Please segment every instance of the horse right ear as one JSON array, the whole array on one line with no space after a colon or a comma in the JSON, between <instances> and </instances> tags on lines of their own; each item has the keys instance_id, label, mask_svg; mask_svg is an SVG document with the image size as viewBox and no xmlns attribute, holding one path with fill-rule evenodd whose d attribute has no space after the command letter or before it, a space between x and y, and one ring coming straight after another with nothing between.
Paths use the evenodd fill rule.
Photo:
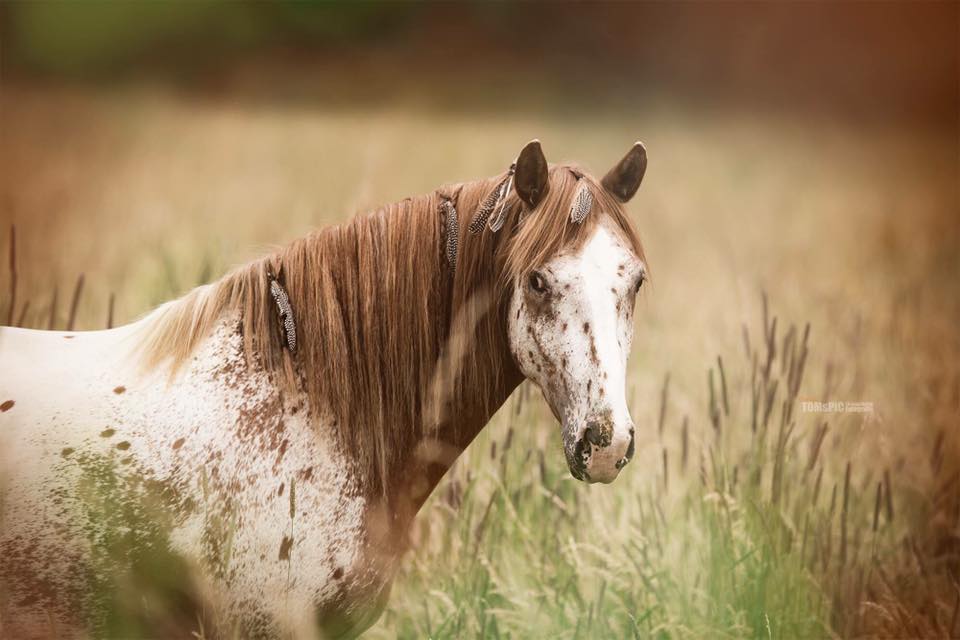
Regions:
<instances>
[{"instance_id":1,"label":"horse right ear","mask_svg":"<svg viewBox=\"0 0 960 640\"><path fill-rule=\"evenodd\" d=\"M634 195L638 189L643 178L647 164L647 159L645 147L641 142L637 141L615 167L611 169L601 181L602 186L622 203L628 202Z\"/></svg>"},{"instance_id":2,"label":"horse right ear","mask_svg":"<svg viewBox=\"0 0 960 640\"><path fill-rule=\"evenodd\" d=\"M547 162L542 151L539 140L535 139L526 144L517 159L515 173L514 182L519 198L533 210L542 200L549 188Z\"/></svg>"}]
</instances>

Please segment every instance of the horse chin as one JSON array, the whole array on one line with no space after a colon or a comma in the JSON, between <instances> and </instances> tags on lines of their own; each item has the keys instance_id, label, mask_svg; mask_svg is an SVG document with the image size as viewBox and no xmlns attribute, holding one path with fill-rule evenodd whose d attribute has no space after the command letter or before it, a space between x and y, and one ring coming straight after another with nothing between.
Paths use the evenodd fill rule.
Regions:
<instances>
[{"instance_id":1,"label":"horse chin","mask_svg":"<svg viewBox=\"0 0 960 640\"><path fill-rule=\"evenodd\" d=\"M591 484L611 484L619 475L619 470L618 469L611 472L601 475L595 472L592 476L588 470L586 473L585 481Z\"/></svg>"},{"instance_id":2,"label":"horse chin","mask_svg":"<svg viewBox=\"0 0 960 640\"><path fill-rule=\"evenodd\" d=\"M611 474L597 475L591 475L589 471L580 465L571 464L568 460L568 467L572 476L576 479L589 484L611 484L619 475L619 470L615 470Z\"/></svg>"}]
</instances>

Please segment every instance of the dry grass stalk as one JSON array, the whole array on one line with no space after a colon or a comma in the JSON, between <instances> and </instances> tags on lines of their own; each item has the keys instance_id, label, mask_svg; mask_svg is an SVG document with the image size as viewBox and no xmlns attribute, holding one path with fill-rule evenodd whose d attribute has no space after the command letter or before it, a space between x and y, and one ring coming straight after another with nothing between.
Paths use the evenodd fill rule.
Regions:
<instances>
[{"instance_id":1,"label":"dry grass stalk","mask_svg":"<svg viewBox=\"0 0 960 640\"><path fill-rule=\"evenodd\" d=\"M794 344L796 337L796 331L795 326L791 325L789 329L783 337L781 366L780 368L781 374L786 373L789 367L791 367L795 357L794 349L795 345Z\"/></svg>"},{"instance_id":2,"label":"dry grass stalk","mask_svg":"<svg viewBox=\"0 0 960 640\"><path fill-rule=\"evenodd\" d=\"M788 391L790 400L794 400L797 396L802 379L808 354L808 344L811 324L807 323L804 329L804 333L801 342L799 356L792 364L788 372Z\"/></svg>"},{"instance_id":3,"label":"dry grass stalk","mask_svg":"<svg viewBox=\"0 0 960 640\"><path fill-rule=\"evenodd\" d=\"M753 356L752 363L751 386L751 433L756 435L758 423L759 403L759 388L757 378L758 365L756 355Z\"/></svg>"},{"instance_id":4,"label":"dry grass stalk","mask_svg":"<svg viewBox=\"0 0 960 640\"><path fill-rule=\"evenodd\" d=\"M48 330L52 330L55 328L58 303L58 286L55 285L49 312L47 327Z\"/></svg>"},{"instance_id":5,"label":"dry grass stalk","mask_svg":"<svg viewBox=\"0 0 960 640\"><path fill-rule=\"evenodd\" d=\"M795 422L791 422L788 427L786 424L786 413L785 411L778 433L774 457L774 467L772 476L771 493L771 500L774 505L779 504L781 496L782 490L784 467L787 446L794 430L795 426Z\"/></svg>"},{"instance_id":6,"label":"dry grass stalk","mask_svg":"<svg viewBox=\"0 0 960 640\"><path fill-rule=\"evenodd\" d=\"M74 328L78 307L84 284L84 275L80 274L76 283L73 294L68 319L66 330L71 332Z\"/></svg>"},{"instance_id":7,"label":"dry grass stalk","mask_svg":"<svg viewBox=\"0 0 960 640\"><path fill-rule=\"evenodd\" d=\"M681 431L681 468L684 472L687 466L689 447L689 418L685 415L683 419Z\"/></svg>"},{"instance_id":8,"label":"dry grass stalk","mask_svg":"<svg viewBox=\"0 0 960 640\"><path fill-rule=\"evenodd\" d=\"M665 495L669 490L669 477L668 454L668 450L665 448L663 448L662 453L663 476L664 482L663 487Z\"/></svg>"},{"instance_id":9,"label":"dry grass stalk","mask_svg":"<svg viewBox=\"0 0 960 640\"><path fill-rule=\"evenodd\" d=\"M106 329L112 329L114 321L115 298L115 294L111 292L109 297L108 306L108 311L106 325Z\"/></svg>"},{"instance_id":10,"label":"dry grass stalk","mask_svg":"<svg viewBox=\"0 0 960 640\"><path fill-rule=\"evenodd\" d=\"M723 365L722 357L718 355L717 357L717 361L721 387L721 396L723 404L724 414L729 418L730 412L728 394L725 372Z\"/></svg>"},{"instance_id":11,"label":"dry grass stalk","mask_svg":"<svg viewBox=\"0 0 960 640\"><path fill-rule=\"evenodd\" d=\"M708 372L709 399L708 412L711 423L717 436L719 436L721 431L720 416L719 408L718 407L713 375L713 370L711 367Z\"/></svg>"},{"instance_id":12,"label":"dry grass stalk","mask_svg":"<svg viewBox=\"0 0 960 640\"><path fill-rule=\"evenodd\" d=\"M876 494L872 529L873 533L877 532L878 528L880 509L881 511L882 487L882 482L878 482L876 488Z\"/></svg>"},{"instance_id":13,"label":"dry grass stalk","mask_svg":"<svg viewBox=\"0 0 960 640\"><path fill-rule=\"evenodd\" d=\"M945 436L945 432L941 429L938 433L931 452L930 461L930 468L934 475L938 474L942 465L943 459L943 447Z\"/></svg>"},{"instance_id":14,"label":"dry grass stalk","mask_svg":"<svg viewBox=\"0 0 960 640\"><path fill-rule=\"evenodd\" d=\"M802 565L805 565L806 561L806 553L809 530L809 512L804 514L804 521L801 545L799 558Z\"/></svg>"},{"instance_id":15,"label":"dry grass stalk","mask_svg":"<svg viewBox=\"0 0 960 640\"><path fill-rule=\"evenodd\" d=\"M767 360L764 369L764 378L769 381L774 360L775 360L777 351L776 344L777 318L773 317L766 340L767 348Z\"/></svg>"},{"instance_id":16,"label":"dry grass stalk","mask_svg":"<svg viewBox=\"0 0 960 640\"><path fill-rule=\"evenodd\" d=\"M772 384L767 388L765 396L765 402L764 413L762 422L762 426L765 432L768 425L769 418L771 414L779 384L779 380L774 380Z\"/></svg>"},{"instance_id":17,"label":"dry grass stalk","mask_svg":"<svg viewBox=\"0 0 960 640\"><path fill-rule=\"evenodd\" d=\"M885 489L884 493L886 500L886 514L888 523L892 523L894 518L894 509L890 477L889 469L884 469L884 481Z\"/></svg>"},{"instance_id":18,"label":"dry grass stalk","mask_svg":"<svg viewBox=\"0 0 960 640\"><path fill-rule=\"evenodd\" d=\"M843 499L840 524L841 524L840 553L840 567L841 571L846 565L847 557L847 526L849 503L849 496L851 469L851 464L848 460L846 467L843 490Z\"/></svg>"},{"instance_id":19,"label":"dry grass stalk","mask_svg":"<svg viewBox=\"0 0 960 640\"><path fill-rule=\"evenodd\" d=\"M811 471L816 464L828 429L828 424L825 420L818 428L811 445L810 455L807 467L807 471Z\"/></svg>"},{"instance_id":20,"label":"dry grass stalk","mask_svg":"<svg viewBox=\"0 0 960 640\"><path fill-rule=\"evenodd\" d=\"M9 326L13 326L14 313L16 304L17 285L18 275L16 265L16 226L11 224L10 231L9 256L10 284L10 298L6 323Z\"/></svg>"},{"instance_id":21,"label":"dry grass stalk","mask_svg":"<svg viewBox=\"0 0 960 640\"><path fill-rule=\"evenodd\" d=\"M819 469L815 483L812 497L811 502L811 507L815 508L817 505L820 491L822 483L823 473L823 469L822 465Z\"/></svg>"},{"instance_id":22,"label":"dry grass stalk","mask_svg":"<svg viewBox=\"0 0 960 640\"><path fill-rule=\"evenodd\" d=\"M658 425L658 433L662 436L664 428L667 411L670 378L670 374L668 371L665 375L661 393L661 402Z\"/></svg>"},{"instance_id":23,"label":"dry grass stalk","mask_svg":"<svg viewBox=\"0 0 960 640\"><path fill-rule=\"evenodd\" d=\"M707 487L707 473L705 461L705 457L702 449L701 448L699 459L699 475L701 482L702 486Z\"/></svg>"}]
</instances>

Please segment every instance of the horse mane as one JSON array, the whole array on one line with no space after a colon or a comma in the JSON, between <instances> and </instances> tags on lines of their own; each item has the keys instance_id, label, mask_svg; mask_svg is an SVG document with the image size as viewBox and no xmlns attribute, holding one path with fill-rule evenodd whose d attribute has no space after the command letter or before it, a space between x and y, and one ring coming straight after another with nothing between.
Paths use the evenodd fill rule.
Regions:
<instances>
[{"instance_id":1,"label":"horse mane","mask_svg":"<svg viewBox=\"0 0 960 640\"><path fill-rule=\"evenodd\" d=\"M211 284L199 287L161 310L148 326L142 353L146 367L169 366L173 376L227 313L237 313L247 362L264 368L283 393L306 393L311 411L330 417L340 445L352 455L372 490L386 492L403 456L445 424L456 428L458 411L484 412L488 418L509 394L506 384L506 312L511 282L561 250L580 247L604 215L616 222L639 257L643 255L641 244L621 204L592 177L569 165L552 165L549 171L549 189L536 209L529 211L513 190L505 200L506 221L500 232L467 230L477 208L506 175L446 186L433 192L390 204L344 223L320 229L278 251L240 267ZM285 348L268 280L274 273L286 289L296 317L298 346L294 355ZM455 270L448 265L445 250L443 201L452 201L458 212L458 244ZM592 213L580 224L570 223L569 211L579 179L585 180L594 198Z\"/></svg>"}]
</instances>

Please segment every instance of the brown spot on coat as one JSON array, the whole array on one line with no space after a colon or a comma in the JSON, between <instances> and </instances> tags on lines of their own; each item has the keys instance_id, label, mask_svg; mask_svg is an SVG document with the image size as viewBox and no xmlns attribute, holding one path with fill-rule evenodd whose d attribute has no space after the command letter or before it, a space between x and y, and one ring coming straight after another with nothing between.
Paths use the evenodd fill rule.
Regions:
<instances>
[{"instance_id":1,"label":"brown spot on coat","mask_svg":"<svg viewBox=\"0 0 960 640\"><path fill-rule=\"evenodd\" d=\"M283 538L280 546L278 559L282 561L285 560L289 561L290 557L290 551L292 547L293 541L291 537L285 535Z\"/></svg>"},{"instance_id":2,"label":"brown spot on coat","mask_svg":"<svg viewBox=\"0 0 960 640\"><path fill-rule=\"evenodd\" d=\"M589 322L585 322L583 325L583 330L585 333L589 333L590 331L590 324Z\"/></svg>"},{"instance_id":3,"label":"brown spot on coat","mask_svg":"<svg viewBox=\"0 0 960 640\"><path fill-rule=\"evenodd\" d=\"M284 493L285 487L285 483L282 482L279 487L277 494L278 497L281 497Z\"/></svg>"},{"instance_id":4,"label":"brown spot on coat","mask_svg":"<svg viewBox=\"0 0 960 640\"><path fill-rule=\"evenodd\" d=\"M333 579L338 580L343 577L344 573L344 571L342 567L338 567L334 570L332 575Z\"/></svg>"},{"instance_id":5,"label":"brown spot on coat","mask_svg":"<svg viewBox=\"0 0 960 640\"><path fill-rule=\"evenodd\" d=\"M104 429L106 430L101 431L100 436L106 438L111 437L116 433L115 429L111 428Z\"/></svg>"},{"instance_id":6,"label":"brown spot on coat","mask_svg":"<svg viewBox=\"0 0 960 640\"><path fill-rule=\"evenodd\" d=\"M121 385L116 387L113 390L114 393L119 395L120 394L124 393L126 390L125 386Z\"/></svg>"},{"instance_id":7,"label":"brown spot on coat","mask_svg":"<svg viewBox=\"0 0 960 640\"><path fill-rule=\"evenodd\" d=\"M117 442L116 447L118 449L124 451L130 448L131 444L127 441L122 441L118 443Z\"/></svg>"},{"instance_id":8,"label":"brown spot on coat","mask_svg":"<svg viewBox=\"0 0 960 640\"><path fill-rule=\"evenodd\" d=\"M185 442L185 438L181 437L182 438L178 438L172 445L172 449L176 450L180 449Z\"/></svg>"},{"instance_id":9,"label":"brown spot on coat","mask_svg":"<svg viewBox=\"0 0 960 640\"><path fill-rule=\"evenodd\" d=\"M76 336L72 335L66 335L62 337L65 339L72 339Z\"/></svg>"},{"instance_id":10,"label":"brown spot on coat","mask_svg":"<svg viewBox=\"0 0 960 640\"><path fill-rule=\"evenodd\" d=\"M0 412L6 412L14 406L15 402L12 400L5 400L0 406Z\"/></svg>"}]
</instances>

